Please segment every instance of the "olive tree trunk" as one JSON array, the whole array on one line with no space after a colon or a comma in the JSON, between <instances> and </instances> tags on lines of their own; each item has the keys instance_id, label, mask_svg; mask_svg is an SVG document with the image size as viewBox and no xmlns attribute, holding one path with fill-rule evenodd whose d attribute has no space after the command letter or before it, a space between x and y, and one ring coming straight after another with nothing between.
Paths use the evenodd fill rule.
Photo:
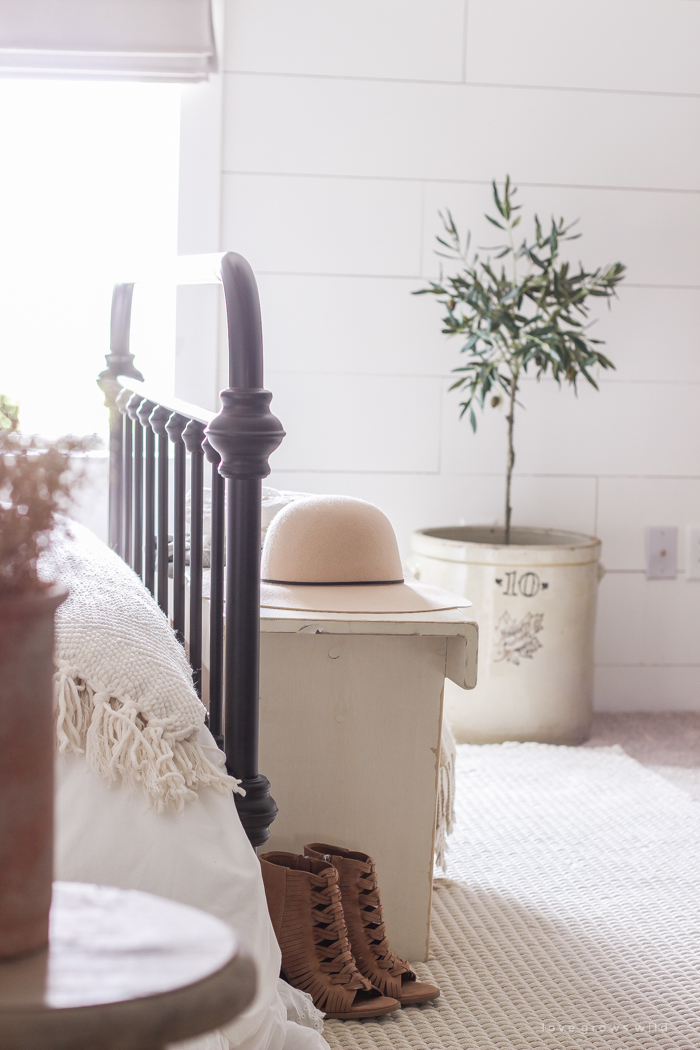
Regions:
<instances>
[{"instance_id":1,"label":"olive tree trunk","mask_svg":"<svg viewBox=\"0 0 700 1050\"><path fill-rule=\"evenodd\" d=\"M510 545L512 507L511 502L511 491L512 477L515 459L513 440L514 414L517 392L518 377L516 373L512 378L511 385L508 416L506 417L508 425L508 449L506 483L504 544Z\"/></svg>"}]
</instances>

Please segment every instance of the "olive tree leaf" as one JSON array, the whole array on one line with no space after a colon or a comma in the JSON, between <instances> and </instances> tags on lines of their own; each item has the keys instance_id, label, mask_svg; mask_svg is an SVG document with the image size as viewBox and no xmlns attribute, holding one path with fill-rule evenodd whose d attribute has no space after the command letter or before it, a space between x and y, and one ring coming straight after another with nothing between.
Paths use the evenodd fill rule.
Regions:
<instances>
[{"instance_id":1,"label":"olive tree leaf","mask_svg":"<svg viewBox=\"0 0 700 1050\"><path fill-rule=\"evenodd\" d=\"M500 404L500 398L489 397L494 388L502 390L509 407L506 419L509 429L508 494L513 460L513 419L522 377L532 368L536 379L549 375L560 385L565 381L576 390L579 377L598 390L592 369L614 369L613 363L598 348L603 342L590 336L589 300L603 298L610 304L626 271L621 261L589 271L580 262L577 269L560 256L562 243L580 239L580 231L572 232L578 222L552 218L545 229L536 213L533 217L534 232L516 245L512 232L521 224L520 205L513 203L517 190L507 175L501 192L495 179L492 184L493 199L498 217L486 214L487 222L507 234L507 243L471 252L471 232L463 240L450 209L439 213L445 235L436 237L441 249L435 253L456 265L456 271L412 293L418 295L433 294L445 309L441 329L447 336L461 336L462 363L452 370L460 375L449 388L469 391L460 405L460 418L467 414L474 432L477 426L474 402L484 411L488 402ZM511 509L506 497L506 538L509 534ZM488 252L483 259L478 252Z\"/></svg>"}]
</instances>

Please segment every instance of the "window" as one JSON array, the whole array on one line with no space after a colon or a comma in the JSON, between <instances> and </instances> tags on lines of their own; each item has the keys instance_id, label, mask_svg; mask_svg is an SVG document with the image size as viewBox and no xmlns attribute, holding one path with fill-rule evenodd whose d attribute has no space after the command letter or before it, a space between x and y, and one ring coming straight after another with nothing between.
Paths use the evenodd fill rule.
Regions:
<instances>
[{"instance_id":1,"label":"window","mask_svg":"<svg viewBox=\"0 0 700 1050\"><path fill-rule=\"evenodd\" d=\"M172 84L15 80L0 81L0 391L20 402L22 430L52 437L64 432L106 434L106 411L95 381L109 347L111 285L152 261L177 253L180 86Z\"/></svg>"}]
</instances>

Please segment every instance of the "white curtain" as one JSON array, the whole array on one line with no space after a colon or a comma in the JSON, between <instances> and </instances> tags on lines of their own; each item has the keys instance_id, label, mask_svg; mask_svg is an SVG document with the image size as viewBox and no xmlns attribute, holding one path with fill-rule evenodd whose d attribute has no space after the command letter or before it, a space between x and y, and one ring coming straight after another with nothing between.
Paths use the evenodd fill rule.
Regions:
<instances>
[{"instance_id":1,"label":"white curtain","mask_svg":"<svg viewBox=\"0 0 700 1050\"><path fill-rule=\"evenodd\" d=\"M196 81L206 79L216 68L216 51L212 26L211 0L0 0L0 76L54 77L172 81Z\"/></svg>"}]
</instances>

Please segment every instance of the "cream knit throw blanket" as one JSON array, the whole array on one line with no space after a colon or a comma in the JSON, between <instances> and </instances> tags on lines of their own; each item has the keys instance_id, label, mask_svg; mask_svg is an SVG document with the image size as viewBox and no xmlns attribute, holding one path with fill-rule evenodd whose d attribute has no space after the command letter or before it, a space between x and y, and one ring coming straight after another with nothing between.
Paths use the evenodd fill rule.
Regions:
<instances>
[{"instance_id":1,"label":"cream knit throw blanket","mask_svg":"<svg viewBox=\"0 0 700 1050\"><path fill-rule=\"evenodd\" d=\"M242 791L238 783L209 759L196 738L205 721L205 710L195 692L187 659L167 620L134 572L88 530L73 522L58 523L51 551L42 558L41 577L67 585L71 595L57 611L54 686L56 741L59 752L84 753L90 768L107 779L141 787L158 811L169 805L181 810L201 786L210 786L222 793Z\"/></svg>"}]
</instances>

